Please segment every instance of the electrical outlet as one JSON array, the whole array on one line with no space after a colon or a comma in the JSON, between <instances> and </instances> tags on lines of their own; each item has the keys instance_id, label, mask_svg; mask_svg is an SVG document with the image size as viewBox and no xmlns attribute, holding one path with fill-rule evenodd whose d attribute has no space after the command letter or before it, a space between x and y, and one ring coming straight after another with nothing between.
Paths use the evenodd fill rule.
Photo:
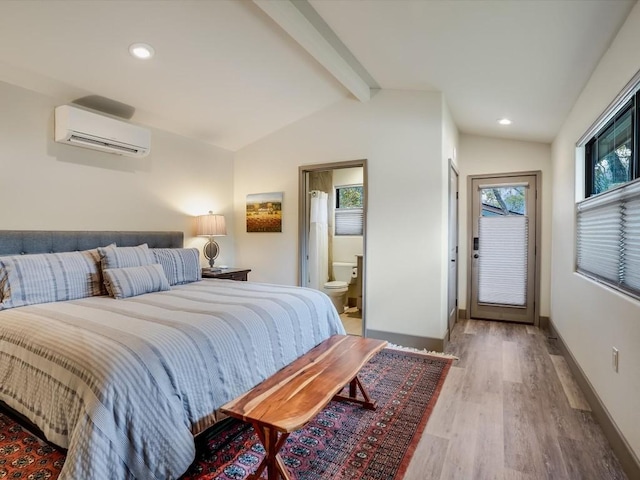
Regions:
<instances>
[{"instance_id":1,"label":"electrical outlet","mask_svg":"<svg viewBox=\"0 0 640 480\"><path fill-rule=\"evenodd\" d=\"M612 366L615 372L618 372L619 362L619 351L616 347L612 347Z\"/></svg>"}]
</instances>

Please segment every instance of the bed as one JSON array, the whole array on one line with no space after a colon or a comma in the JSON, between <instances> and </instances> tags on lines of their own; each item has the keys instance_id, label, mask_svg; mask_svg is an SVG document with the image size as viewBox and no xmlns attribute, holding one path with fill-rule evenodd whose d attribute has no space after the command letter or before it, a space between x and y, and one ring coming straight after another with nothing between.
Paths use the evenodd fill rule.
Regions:
<instances>
[{"instance_id":1,"label":"bed","mask_svg":"<svg viewBox=\"0 0 640 480\"><path fill-rule=\"evenodd\" d=\"M194 436L213 423L218 407L256 385L333 334L345 333L334 307L325 294L305 288L211 279L198 279L148 293L135 293L116 300L107 295L94 295L68 300L21 305L18 288L0 298L0 303L9 306L0 310L0 400L38 427L49 441L68 449L67 458L59 479L177 479L195 458ZM31 259L61 257L57 252L88 251L99 246L104 268L104 251L128 252L145 243L157 255L163 252L189 254L191 249L182 249L182 232L30 232L0 231L0 296L2 292L2 268L15 272L7 258L26 265L28 258L16 258L16 254L34 255ZM160 261L143 269L130 267L101 270L112 295L126 290L111 273L143 272L145 281L149 272L166 272L161 284L172 277L160 256ZM56 289L68 292L70 288L56 277ZM93 288L104 288L95 278Z\"/></svg>"}]
</instances>

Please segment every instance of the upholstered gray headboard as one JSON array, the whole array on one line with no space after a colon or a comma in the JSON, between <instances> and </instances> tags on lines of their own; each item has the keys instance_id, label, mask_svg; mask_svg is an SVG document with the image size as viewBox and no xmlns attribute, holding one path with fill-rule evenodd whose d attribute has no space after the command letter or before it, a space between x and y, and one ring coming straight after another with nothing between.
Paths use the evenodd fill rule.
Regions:
<instances>
[{"instance_id":1,"label":"upholstered gray headboard","mask_svg":"<svg viewBox=\"0 0 640 480\"><path fill-rule=\"evenodd\" d=\"M183 247L184 233L179 231L169 231L165 232L157 231L40 231L18 230L0 230L0 256L8 255L65 252L90 249L115 243L119 246L133 246L147 243L150 248L176 248Z\"/></svg>"}]
</instances>

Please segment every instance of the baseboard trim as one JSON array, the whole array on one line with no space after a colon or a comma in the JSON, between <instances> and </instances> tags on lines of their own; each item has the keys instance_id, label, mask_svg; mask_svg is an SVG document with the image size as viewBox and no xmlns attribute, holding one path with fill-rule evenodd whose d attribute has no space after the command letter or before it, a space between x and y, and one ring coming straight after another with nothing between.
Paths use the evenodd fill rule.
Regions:
<instances>
[{"instance_id":1,"label":"baseboard trim","mask_svg":"<svg viewBox=\"0 0 640 480\"><path fill-rule=\"evenodd\" d=\"M423 337L368 329L366 331L366 337L383 340L385 340L391 343L402 346L420 349L425 349L432 351L443 352L446 345L446 340L428 337Z\"/></svg>"},{"instance_id":2,"label":"baseboard trim","mask_svg":"<svg viewBox=\"0 0 640 480\"><path fill-rule=\"evenodd\" d=\"M550 336L557 338L558 344L562 353L565 358L570 369L577 381L592 409L592 413L600 425L603 431L628 478L631 479L640 479L640 460L630 446L622 434L595 390L591 383L567 346L562 337L556 329L551 319L547 318ZM542 326L542 317L540 317Z\"/></svg>"}]
</instances>

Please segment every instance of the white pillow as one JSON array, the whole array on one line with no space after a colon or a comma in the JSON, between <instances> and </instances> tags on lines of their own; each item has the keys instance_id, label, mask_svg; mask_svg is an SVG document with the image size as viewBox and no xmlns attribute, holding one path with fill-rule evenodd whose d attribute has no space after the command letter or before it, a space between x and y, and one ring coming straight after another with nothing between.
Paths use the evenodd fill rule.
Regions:
<instances>
[{"instance_id":1,"label":"white pillow","mask_svg":"<svg viewBox=\"0 0 640 480\"><path fill-rule=\"evenodd\" d=\"M147 244L143 244L135 247L117 247L113 245L98 248L102 264L102 269L131 267L151 264L156 263L151 254Z\"/></svg>"},{"instance_id":2,"label":"white pillow","mask_svg":"<svg viewBox=\"0 0 640 480\"><path fill-rule=\"evenodd\" d=\"M197 248L156 248L151 250L156 262L162 265L170 285L177 285L189 283L201 280L202 277L201 272L199 252Z\"/></svg>"},{"instance_id":3,"label":"white pillow","mask_svg":"<svg viewBox=\"0 0 640 480\"><path fill-rule=\"evenodd\" d=\"M97 249L82 251L0 257L0 309L4 309L35 304L69 300L105 294L100 268L100 257Z\"/></svg>"},{"instance_id":4,"label":"white pillow","mask_svg":"<svg viewBox=\"0 0 640 480\"><path fill-rule=\"evenodd\" d=\"M111 296L117 299L127 298L147 293L170 290L170 288L167 278L161 265L158 264L140 266L108 269L103 270L105 284Z\"/></svg>"}]
</instances>

